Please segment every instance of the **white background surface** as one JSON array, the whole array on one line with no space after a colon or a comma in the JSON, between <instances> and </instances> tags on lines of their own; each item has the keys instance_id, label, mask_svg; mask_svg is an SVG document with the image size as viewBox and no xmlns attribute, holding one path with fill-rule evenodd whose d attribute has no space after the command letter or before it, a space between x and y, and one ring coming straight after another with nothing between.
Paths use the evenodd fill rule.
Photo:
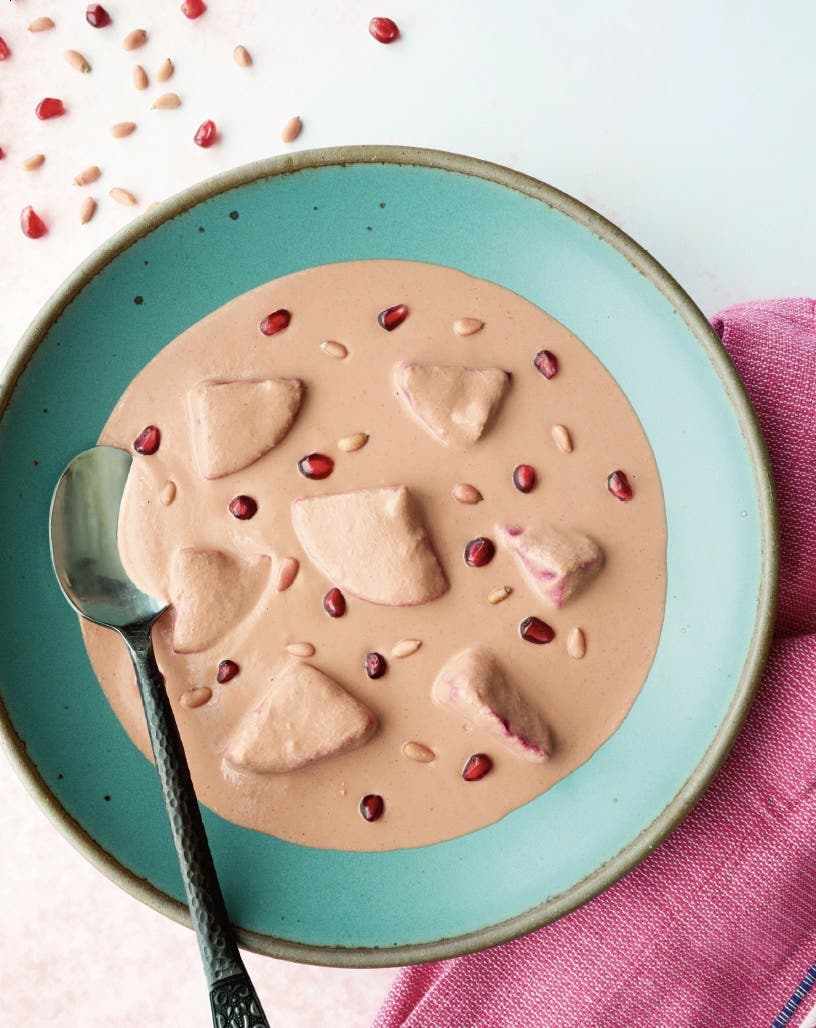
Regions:
<instances>
[{"instance_id":1,"label":"white background surface","mask_svg":"<svg viewBox=\"0 0 816 1028\"><path fill-rule=\"evenodd\" d=\"M546 180L597 208L646 246L683 284L707 314L739 300L814 293L816 130L814 126L816 6L807 0L687 0L682 4L642 0L497 3L493 0L401 0L379 7L352 0L331 3L210 0L208 13L194 23L183 18L175 0L109 0L114 26L96 32L84 23L85 0L1 0L0 32L14 52L0 71L0 236L0 361L5 361L31 317L76 264L147 205L220 170L284 150L350 143L396 143L435 147L486 157ZM0 964L5 969L2 1023L56 1026L148 1025L179 1028L209 1022L193 937L124 895L76 855L45 821L4 762L0 762L0 907L3 911ZM249 963L274 1026L362 1026L370 1022L392 975L387 971L353 972L297 967L250 956ZM172 81L141 94L131 87L131 66L141 62L151 75L167 55L178 68ZM374 14L393 16L403 31L401 42L386 48L369 38L366 22ZM19 210L30 202L50 225L47 238L26 240L18 228ZM70 114L54 121L38 122L32 109L43 96L63 97ZM223 138L208 152L191 144L194 129L207 117L216 120ZM289 148L279 142L280 126L296 112L305 122L301 138ZM85 191L72 185L73 175L92 162L104 168L103 179ZM81 77L61 59L68 46L84 52L94 71ZM126 55L120 41L135 26L151 34L146 48ZM90 225L79 226L78 206L87 192L97 197L100 209ZM126 187L141 200L138 208L120 208L106 195L112 186ZM177 111L150 111L155 96L171 88L183 98ZM249 71L235 67L230 53L237 42L247 46L256 62ZM114 141L107 127L125 119L139 123L133 137ZM24 27L43 13L58 22L53 32L31 35ZM48 157L39 172L22 172L19 161L37 151Z\"/></svg>"}]
</instances>

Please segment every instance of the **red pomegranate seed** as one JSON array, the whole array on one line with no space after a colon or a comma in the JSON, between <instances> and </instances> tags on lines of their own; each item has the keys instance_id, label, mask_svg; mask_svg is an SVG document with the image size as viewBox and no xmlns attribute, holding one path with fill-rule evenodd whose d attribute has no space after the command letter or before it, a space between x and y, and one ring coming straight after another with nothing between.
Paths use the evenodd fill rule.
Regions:
<instances>
[{"instance_id":1,"label":"red pomegranate seed","mask_svg":"<svg viewBox=\"0 0 816 1028\"><path fill-rule=\"evenodd\" d=\"M366 655L365 662L365 670L368 677L375 680L384 676L388 668L388 664L386 658L381 654L377 652L371 652Z\"/></svg>"},{"instance_id":2,"label":"red pomegranate seed","mask_svg":"<svg viewBox=\"0 0 816 1028\"><path fill-rule=\"evenodd\" d=\"M219 663L216 675L217 682L223 684L228 682L238 675L240 667L236 662L230 659L224 659Z\"/></svg>"},{"instance_id":3,"label":"red pomegranate seed","mask_svg":"<svg viewBox=\"0 0 816 1028\"><path fill-rule=\"evenodd\" d=\"M201 0L185 0L181 5L181 11L188 19L193 20L201 16L206 10L206 4Z\"/></svg>"},{"instance_id":4,"label":"red pomegranate seed","mask_svg":"<svg viewBox=\"0 0 816 1028\"><path fill-rule=\"evenodd\" d=\"M93 28L103 28L111 24L111 17L105 8L100 4L89 4L86 10L86 20Z\"/></svg>"},{"instance_id":5,"label":"red pomegranate seed","mask_svg":"<svg viewBox=\"0 0 816 1028\"><path fill-rule=\"evenodd\" d=\"M487 775L493 769L493 763L492 759L489 755L482 753L477 753L470 756L466 762L462 772L462 776L465 781L478 781Z\"/></svg>"},{"instance_id":6,"label":"red pomegranate seed","mask_svg":"<svg viewBox=\"0 0 816 1028\"><path fill-rule=\"evenodd\" d=\"M203 148L209 148L216 142L217 136L217 128L214 121L208 119L201 124L194 135L194 142L199 146Z\"/></svg>"},{"instance_id":7,"label":"red pomegranate seed","mask_svg":"<svg viewBox=\"0 0 816 1028\"><path fill-rule=\"evenodd\" d=\"M633 497L633 490L625 473L621 470L615 470L609 476L607 480L607 487L610 493L621 501L630 501Z\"/></svg>"},{"instance_id":8,"label":"red pomegranate seed","mask_svg":"<svg viewBox=\"0 0 816 1028\"><path fill-rule=\"evenodd\" d=\"M382 815L384 811L384 802L382 797L376 794L369 794L362 798L359 805L359 809L362 816L366 821L371 822L378 820Z\"/></svg>"},{"instance_id":9,"label":"red pomegranate seed","mask_svg":"<svg viewBox=\"0 0 816 1028\"><path fill-rule=\"evenodd\" d=\"M339 588L334 587L324 595L322 603L324 611L332 618L340 618L346 613L346 601L344 596Z\"/></svg>"},{"instance_id":10,"label":"red pomegranate seed","mask_svg":"<svg viewBox=\"0 0 816 1028\"><path fill-rule=\"evenodd\" d=\"M280 309L269 314L260 322L259 327L260 332L266 336L271 336L287 328L291 320L291 314L288 310Z\"/></svg>"},{"instance_id":11,"label":"red pomegranate seed","mask_svg":"<svg viewBox=\"0 0 816 1028\"><path fill-rule=\"evenodd\" d=\"M558 373L558 359L553 353L543 348L535 355L534 362L536 368L547 380L551 379Z\"/></svg>"},{"instance_id":12,"label":"red pomegranate seed","mask_svg":"<svg viewBox=\"0 0 816 1028\"><path fill-rule=\"evenodd\" d=\"M1 146L0 148L0 159L4 159L5 155L5 153Z\"/></svg>"},{"instance_id":13,"label":"red pomegranate seed","mask_svg":"<svg viewBox=\"0 0 816 1028\"><path fill-rule=\"evenodd\" d=\"M535 488L537 481L537 475L535 470L532 466L525 464L520 464L514 469L513 476L513 483L518 490L523 493L529 493Z\"/></svg>"},{"instance_id":14,"label":"red pomegranate seed","mask_svg":"<svg viewBox=\"0 0 816 1028\"><path fill-rule=\"evenodd\" d=\"M318 453L312 453L301 459L298 463L298 469L303 476L313 480L321 480L327 478L332 472L334 468L334 460L330 457L326 455Z\"/></svg>"},{"instance_id":15,"label":"red pomegranate seed","mask_svg":"<svg viewBox=\"0 0 816 1028\"><path fill-rule=\"evenodd\" d=\"M159 428L153 425L144 428L134 441L133 446L136 452L143 455L152 455L158 450L161 439L161 434Z\"/></svg>"},{"instance_id":16,"label":"red pomegranate seed","mask_svg":"<svg viewBox=\"0 0 816 1028\"><path fill-rule=\"evenodd\" d=\"M381 327L390 332L397 328L405 321L409 314L409 309L405 304L400 304L381 311L378 316L378 322Z\"/></svg>"},{"instance_id":17,"label":"red pomegranate seed","mask_svg":"<svg viewBox=\"0 0 816 1028\"><path fill-rule=\"evenodd\" d=\"M37 106L35 110L37 117L41 120L46 120L64 115L67 112L62 100L55 98L44 98Z\"/></svg>"},{"instance_id":18,"label":"red pomegranate seed","mask_svg":"<svg viewBox=\"0 0 816 1028\"><path fill-rule=\"evenodd\" d=\"M258 505L254 499L245 495L238 495L231 500L228 506L229 511L237 520L249 520L257 513Z\"/></svg>"},{"instance_id":19,"label":"red pomegranate seed","mask_svg":"<svg viewBox=\"0 0 816 1028\"><path fill-rule=\"evenodd\" d=\"M495 545L491 540L485 537L478 537L468 542L465 548L464 555L464 560L469 567L482 567L488 564L493 558L495 554Z\"/></svg>"},{"instance_id":20,"label":"red pomegranate seed","mask_svg":"<svg viewBox=\"0 0 816 1028\"><path fill-rule=\"evenodd\" d=\"M0 61L4 61L7 60L11 53L9 48L4 39L0 36Z\"/></svg>"},{"instance_id":21,"label":"red pomegranate seed","mask_svg":"<svg viewBox=\"0 0 816 1028\"><path fill-rule=\"evenodd\" d=\"M369 32L376 41L385 44L393 43L399 36L399 29L396 23L392 19L385 17L373 17L369 23Z\"/></svg>"},{"instance_id":22,"label":"red pomegranate seed","mask_svg":"<svg viewBox=\"0 0 816 1028\"><path fill-rule=\"evenodd\" d=\"M534 616L531 616L524 619L519 626L519 631L522 638L529 642L540 645L550 643L555 636L555 633L551 626Z\"/></svg>"},{"instance_id":23,"label":"red pomegranate seed","mask_svg":"<svg viewBox=\"0 0 816 1028\"><path fill-rule=\"evenodd\" d=\"M23 234L29 238L34 239L40 238L47 233L47 227L40 217L31 206L26 206L21 213L20 222Z\"/></svg>"}]
</instances>

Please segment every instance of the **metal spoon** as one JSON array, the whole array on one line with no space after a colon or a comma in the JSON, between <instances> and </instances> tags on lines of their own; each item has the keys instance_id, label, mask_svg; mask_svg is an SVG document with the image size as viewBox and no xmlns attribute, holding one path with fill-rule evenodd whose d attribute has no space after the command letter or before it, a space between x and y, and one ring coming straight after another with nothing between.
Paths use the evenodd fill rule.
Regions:
<instances>
[{"instance_id":1,"label":"metal spoon","mask_svg":"<svg viewBox=\"0 0 816 1028\"><path fill-rule=\"evenodd\" d=\"M80 454L67 467L55 488L50 515L51 554L56 576L67 600L81 616L119 632L130 650L144 707L151 743L192 919L210 992L213 1021L216 1028L268 1028L268 1023L240 955L221 892L180 737L152 648L151 629L167 605L135 588L121 565L117 540L120 503L133 458L124 450L99 445Z\"/></svg>"}]
</instances>

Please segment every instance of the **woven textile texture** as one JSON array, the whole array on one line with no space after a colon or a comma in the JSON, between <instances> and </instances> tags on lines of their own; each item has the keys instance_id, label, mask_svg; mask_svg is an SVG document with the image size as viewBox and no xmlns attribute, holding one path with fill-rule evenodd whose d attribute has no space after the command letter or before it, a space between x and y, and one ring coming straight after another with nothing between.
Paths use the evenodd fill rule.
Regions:
<instances>
[{"instance_id":1,"label":"woven textile texture","mask_svg":"<svg viewBox=\"0 0 816 1028\"><path fill-rule=\"evenodd\" d=\"M776 1021L816 958L816 319L816 300L795 299L742 304L721 312L712 320L752 397L769 448L779 502L782 538L780 600L773 648L758 694L740 737L716 779L690 816L649 858L616 885L574 913L530 935L479 954L401 971L376 1022L376 1028L763 1028L801 1025L816 999L815 988L796 1009Z\"/></svg>"}]
</instances>

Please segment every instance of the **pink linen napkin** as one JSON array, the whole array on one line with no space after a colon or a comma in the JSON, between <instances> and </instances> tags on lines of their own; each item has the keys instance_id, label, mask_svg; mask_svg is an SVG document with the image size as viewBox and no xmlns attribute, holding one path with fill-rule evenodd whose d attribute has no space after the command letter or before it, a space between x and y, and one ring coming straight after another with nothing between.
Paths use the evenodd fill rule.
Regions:
<instances>
[{"instance_id":1,"label":"pink linen napkin","mask_svg":"<svg viewBox=\"0 0 816 1028\"><path fill-rule=\"evenodd\" d=\"M795 299L744 304L722 311L712 321L748 387L768 444L778 493L782 535L780 603L773 648L759 691L742 733L712 786L690 816L647 860L609 890L570 915L527 936L482 953L400 971L374 1028L754 1028L802 1025L816 998L816 919L816 477L816 300Z\"/></svg>"}]
</instances>

